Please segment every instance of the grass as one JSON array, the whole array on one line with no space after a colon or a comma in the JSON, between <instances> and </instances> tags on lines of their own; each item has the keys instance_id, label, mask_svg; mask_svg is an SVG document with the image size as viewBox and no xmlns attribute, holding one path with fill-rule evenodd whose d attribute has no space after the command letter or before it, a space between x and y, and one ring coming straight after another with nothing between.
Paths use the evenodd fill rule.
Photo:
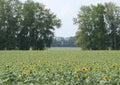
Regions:
<instances>
[{"instance_id":1,"label":"grass","mask_svg":"<svg viewBox=\"0 0 120 85\"><path fill-rule=\"evenodd\" d=\"M120 85L120 51L82 51L77 49L69 50L64 49L60 50L50 49L52 50L38 51L0 51L0 85L31 85L29 84L40 85L84 85ZM83 69L83 68L85 68L84 72Z\"/></svg>"}]
</instances>

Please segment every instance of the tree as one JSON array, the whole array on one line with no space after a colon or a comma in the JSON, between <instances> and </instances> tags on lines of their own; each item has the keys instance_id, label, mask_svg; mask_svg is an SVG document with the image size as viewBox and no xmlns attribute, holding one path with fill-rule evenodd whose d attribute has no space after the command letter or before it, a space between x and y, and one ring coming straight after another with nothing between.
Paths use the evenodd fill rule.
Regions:
<instances>
[{"instance_id":1,"label":"tree","mask_svg":"<svg viewBox=\"0 0 120 85\"><path fill-rule=\"evenodd\" d=\"M78 31L76 33L76 44L81 46L83 50L84 49L91 49L91 40L90 42L92 31L93 31L91 22L90 18L91 14L90 16L91 12L91 8L88 6L84 6L80 8L80 11L77 18L74 20L76 20L75 23L79 25Z\"/></svg>"},{"instance_id":2,"label":"tree","mask_svg":"<svg viewBox=\"0 0 120 85\"><path fill-rule=\"evenodd\" d=\"M39 3L35 3L31 0L27 0L24 4L23 9L23 13L22 28L19 34L18 33L19 46L20 46L19 48L23 50L27 50L31 48L36 50L40 49L41 50L45 48L46 47L50 47L50 46L52 42L52 40L54 36L53 30L54 32L55 28L56 27L60 27L61 23L60 19L59 19L52 13L51 12L49 9L45 9L45 6L43 4Z\"/></svg>"},{"instance_id":3,"label":"tree","mask_svg":"<svg viewBox=\"0 0 120 85\"><path fill-rule=\"evenodd\" d=\"M4 50L5 49L9 50L13 49L28 50L31 48L37 50L41 50L47 47L50 47L54 36L54 32L55 28L59 28L61 25L61 20L57 18L57 16L53 13L52 13L50 9L46 9L44 5L40 3L36 3L31 0L28 0L24 3L22 3L18 0L0 0L0 50Z\"/></svg>"},{"instance_id":4,"label":"tree","mask_svg":"<svg viewBox=\"0 0 120 85\"><path fill-rule=\"evenodd\" d=\"M21 27L20 31L18 35L18 44L19 42L18 46L20 46L18 48L22 50L29 50L30 48L30 43L34 43L32 42L31 42L30 38L31 40L30 36L31 38L30 33L32 31L32 27L34 29L33 27L35 19L34 18L34 11L35 9L34 2L29 0L23 4L22 14L21 17L22 15L21 23Z\"/></svg>"},{"instance_id":5,"label":"tree","mask_svg":"<svg viewBox=\"0 0 120 85\"><path fill-rule=\"evenodd\" d=\"M76 34L76 44L80 45L83 49L101 50L104 50L109 48L110 46L110 35L111 31L110 33L111 29L110 31L111 28L109 27L110 23L108 25L109 19L107 18L108 14L106 8L106 6L101 4L97 4L96 6L90 5L92 6L85 6L81 7L79 14L78 14L77 18L74 19L74 23L79 25L79 28ZM118 25L117 22L116 25ZM109 6L108 8L110 9ZM111 11L113 12L112 9ZM116 18L118 18L117 16ZM118 23L118 20L117 21Z\"/></svg>"},{"instance_id":6,"label":"tree","mask_svg":"<svg viewBox=\"0 0 120 85\"><path fill-rule=\"evenodd\" d=\"M0 42L1 44L0 49L6 49L10 50L11 49L15 49L16 47L16 34L18 30L17 23L17 18L18 20L17 16L18 18L17 13L19 11L18 9L20 5L20 2L17 0L8 0L10 1L6 0L1 0L0 3L0 33L1 31L0 36Z\"/></svg>"},{"instance_id":7,"label":"tree","mask_svg":"<svg viewBox=\"0 0 120 85\"><path fill-rule=\"evenodd\" d=\"M103 50L108 49L109 44L108 33L107 35L108 31L106 28L105 19L104 21L105 16L104 18L105 13L104 9L105 11L105 9L104 5L100 4L96 5L98 6L92 6L91 21L92 23L90 24L94 25L92 27L93 30L90 41L93 43L91 43L92 47L91 45L92 49L97 50Z\"/></svg>"},{"instance_id":8,"label":"tree","mask_svg":"<svg viewBox=\"0 0 120 85\"><path fill-rule=\"evenodd\" d=\"M5 30L6 32L5 27L6 29L5 22L5 16L4 18L5 10L4 12L5 6L5 1L4 0L0 0L0 48L1 50L5 48L5 38L6 40L5 35Z\"/></svg>"},{"instance_id":9,"label":"tree","mask_svg":"<svg viewBox=\"0 0 120 85\"><path fill-rule=\"evenodd\" d=\"M111 3L105 3L105 9L106 15L105 13L106 25L108 30L110 45L111 49L116 50L116 49L120 49L120 7L116 6L114 3L110 2Z\"/></svg>"},{"instance_id":10,"label":"tree","mask_svg":"<svg viewBox=\"0 0 120 85\"><path fill-rule=\"evenodd\" d=\"M52 13L51 12L49 9L44 9L44 8L43 6L40 10L39 8L39 12L37 9L36 16L35 25L37 30L35 31L38 33L37 38L38 41L42 43L43 43L43 47L50 47L51 44L54 36L54 33L55 27L59 28L61 24L59 23L61 23L60 19L57 18L56 15L55 15ZM40 4L38 5L39 4L35 4L40 8Z\"/></svg>"}]
</instances>

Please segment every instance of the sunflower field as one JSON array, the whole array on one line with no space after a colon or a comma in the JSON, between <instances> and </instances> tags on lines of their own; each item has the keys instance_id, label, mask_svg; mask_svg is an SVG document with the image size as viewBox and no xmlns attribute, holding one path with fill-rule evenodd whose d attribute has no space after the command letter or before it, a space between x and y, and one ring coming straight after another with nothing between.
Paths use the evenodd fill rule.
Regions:
<instances>
[{"instance_id":1,"label":"sunflower field","mask_svg":"<svg viewBox=\"0 0 120 85\"><path fill-rule=\"evenodd\" d=\"M75 50L55 50L35 51L0 51L0 85L120 85L120 51L83 51L76 49L78 50L73 49Z\"/></svg>"}]
</instances>

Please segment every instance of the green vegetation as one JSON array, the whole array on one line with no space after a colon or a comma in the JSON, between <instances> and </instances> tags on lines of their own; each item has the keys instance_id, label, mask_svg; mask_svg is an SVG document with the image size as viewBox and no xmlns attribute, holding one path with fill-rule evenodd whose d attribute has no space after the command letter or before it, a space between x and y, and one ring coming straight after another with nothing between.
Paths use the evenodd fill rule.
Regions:
<instances>
[{"instance_id":1,"label":"green vegetation","mask_svg":"<svg viewBox=\"0 0 120 85\"><path fill-rule=\"evenodd\" d=\"M76 49L78 50L73 49L75 50L55 50L35 51L0 51L0 85L120 85L120 61L119 57L120 51L83 51Z\"/></svg>"},{"instance_id":2,"label":"green vegetation","mask_svg":"<svg viewBox=\"0 0 120 85\"><path fill-rule=\"evenodd\" d=\"M46 9L44 5L40 3L32 1L33 0L28 0L24 3L22 3L18 0L0 0L0 50L11 50L15 49L24 50L28 50L31 48L34 50L42 50L46 47L50 47L52 40L54 36L54 32L55 28L59 28L61 24L61 20L57 18L57 17L50 9Z\"/></svg>"},{"instance_id":3,"label":"green vegetation","mask_svg":"<svg viewBox=\"0 0 120 85\"><path fill-rule=\"evenodd\" d=\"M74 23L78 25L78 31L76 33L76 44L80 46L81 46L82 49L100 50L104 50L109 49L116 50L120 49L120 7L115 5L114 3L110 2L111 3L100 4L88 6L83 6L81 7L79 12L76 19L75 17L74 19Z\"/></svg>"}]
</instances>

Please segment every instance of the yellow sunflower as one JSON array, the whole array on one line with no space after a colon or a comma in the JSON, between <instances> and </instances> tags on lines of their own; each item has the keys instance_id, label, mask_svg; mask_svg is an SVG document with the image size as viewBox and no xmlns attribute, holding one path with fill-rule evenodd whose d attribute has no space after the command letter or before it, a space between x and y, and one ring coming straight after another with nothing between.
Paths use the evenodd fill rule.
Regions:
<instances>
[{"instance_id":1,"label":"yellow sunflower","mask_svg":"<svg viewBox=\"0 0 120 85\"><path fill-rule=\"evenodd\" d=\"M79 74L76 74L75 77L78 78L80 77Z\"/></svg>"},{"instance_id":2,"label":"yellow sunflower","mask_svg":"<svg viewBox=\"0 0 120 85\"><path fill-rule=\"evenodd\" d=\"M25 72L22 72L21 75L24 76L25 74Z\"/></svg>"},{"instance_id":3,"label":"yellow sunflower","mask_svg":"<svg viewBox=\"0 0 120 85\"><path fill-rule=\"evenodd\" d=\"M33 72L31 71L33 70L29 69L27 70L28 74L31 74Z\"/></svg>"},{"instance_id":4,"label":"yellow sunflower","mask_svg":"<svg viewBox=\"0 0 120 85\"><path fill-rule=\"evenodd\" d=\"M82 69L83 74L84 73L85 73L87 69L84 67Z\"/></svg>"},{"instance_id":5,"label":"yellow sunflower","mask_svg":"<svg viewBox=\"0 0 120 85\"><path fill-rule=\"evenodd\" d=\"M108 81L108 76L106 75L104 75L103 79L106 81Z\"/></svg>"},{"instance_id":6,"label":"yellow sunflower","mask_svg":"<svg viewBox=\"0 0 120 85\"><path fill-rule=\"evenodd\" d=\"M75 72L78 72L79 71L78 67L75 67Z\"/></svg>"}]
</instances>

